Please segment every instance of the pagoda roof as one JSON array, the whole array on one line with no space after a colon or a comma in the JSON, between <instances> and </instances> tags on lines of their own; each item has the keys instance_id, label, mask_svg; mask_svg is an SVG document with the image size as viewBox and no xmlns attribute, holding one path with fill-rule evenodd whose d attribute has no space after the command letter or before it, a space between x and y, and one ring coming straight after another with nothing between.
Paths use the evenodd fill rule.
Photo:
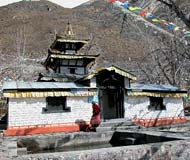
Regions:
<instances>
[{"instance_id":1,"label":"pagoda roof","mask_svg":"<svg viewBox=\"0 0 190 160\"><path fill-rule=\"evenodd\" d=\"M55 47L57 43L76 43L74 44L78 45L78 50L84 46L84 45L88 43L88 40L75 39L74 37L65 37L57 36L56 38L50 47L50 49L54 49L54 47Z\"/></svg>"},{"instance_id":2,"label":"pagoda roof","mask_svg":"<svg viewBox=\"0 0 190 160\"><path fill-rule=\"evenodd\" d=\"M54 41L61 42L65 42L78 43L82 43L87 44L88 42L88 40L72 39L68 39L63 37L60 37L58 38Z\"/></svg>"},{"instance_id":3,"label":"pagoda roof","mask_svg":"<svg viewBox=\"0 0 190 160\"><path fill-rule=\"evenodd\" d=\"M98 57L99 55L100 54L96 55L77 55L63 54L52 54L48 57L52 58L67 59L94 59Z\"/></svg>"},{"instance_id":4,"label":"pagoda roof","mask_svg":"<svg viewBox=\"0 0 190 160\"><path fill-rule=\"evenodd\" d=\"M76 36L73 31L72 26L69 22L68 23L65 30L64 34L56 35L56 38L50 47L52 49L56 49L56 47L58 51L59 49L59 47L63 49L63 46L60 45L64 45L61 43L68 43L66 44L70 43L75 44L76 47L75 50L80 50L84 45L88 43L89 40L85 39L80 39L77 37ZM66 49L65 46L64 48Z\"/></svg>"},{"instance_id":5,"label":"pagoda roof","mask_svg":"<svg viewBox=\"0 0 190 160\"><path fill-rule=\"evenodd\" d=\"M100 54L96 55L77 55L63 54L49 54L49 55L44 64L44 65L48 65L47 64L51 58L56 59L65 59L70 60L77 59L75 60L80 59L85 59L89 61L89 63L95 60L99 55Z\"/></svg>"}]
</instances>

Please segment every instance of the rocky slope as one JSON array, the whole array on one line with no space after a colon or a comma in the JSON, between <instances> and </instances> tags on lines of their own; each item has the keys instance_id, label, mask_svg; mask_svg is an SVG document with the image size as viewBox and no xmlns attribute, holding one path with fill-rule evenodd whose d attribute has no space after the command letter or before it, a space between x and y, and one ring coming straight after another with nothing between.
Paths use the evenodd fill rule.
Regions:
<instances>
[{"instance_id":1,"label":"rocky slope","mask_svg":"<svg viewBox=\"0 0 190 160\"><path fill-rule=\"evenodd\" d=\"M149 27L146 28L143 21L138 21L138 16L132 16L129 14L125 17L120 8L116 7L104 0L93 1L72 9L67 9L46 1L34 2L21 2L13 4L0 8L0 43L0 51L1 55L0 72L1 80L6 79L33 80L37 79L38 74L45 71L42 63L46 57L48 48L55 38L55 35L63 33L68 21L72 24L76 36L90 39L89 44L80 52L87 54L101 54L94 69L101 66L106 66L114 64L138 75L140 81L150 81L154 83L159 83L163 82L170 83L164 76L161 70L159 68L156 72L152 70L145 72L149 69L156 67L152 63L152 59L147 59L151 52L159 45L164 46L164 48L170 48L169 42L173 39L166 34L162 33L155 28ZM168 8L156 2L154 13L158 16L167 18L176 22L180 25L184 24L174 15L170 16ZM186 6L183 2L180 6L188 9L190 2L186 1ZM149 78L151 72L153 72L155 78ZM142 6L144 5L136 1L135 4ZM163 11L164 15L161 14ZM144 2L145 5L146 0Z\"/></svg>"}]
</instances>

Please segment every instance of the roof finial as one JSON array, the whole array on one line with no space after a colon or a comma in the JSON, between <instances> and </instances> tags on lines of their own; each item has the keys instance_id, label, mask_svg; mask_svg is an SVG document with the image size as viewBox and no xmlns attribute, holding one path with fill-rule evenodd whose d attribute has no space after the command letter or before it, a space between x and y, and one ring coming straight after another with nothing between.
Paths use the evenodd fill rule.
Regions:
<instances>
[{"instance_id":1,"label":"roof finial","mask_svg":"<svg viewBox=\"0 0 190 160\"><path fill-rule=\"evenodd\" d=\"M65 32L65 36L68 37L73 37L74 35L71 24L68 22Z\"/></svg>"}]
</instances>

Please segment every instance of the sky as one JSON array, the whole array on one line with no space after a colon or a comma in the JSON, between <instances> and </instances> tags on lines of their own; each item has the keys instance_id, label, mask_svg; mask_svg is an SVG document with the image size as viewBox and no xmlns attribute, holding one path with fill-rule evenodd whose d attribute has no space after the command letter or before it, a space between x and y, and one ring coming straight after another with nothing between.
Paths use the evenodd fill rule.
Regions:
<instances>
[{"instance_id":1,"label":"sky","mask_svg":"<svg viewBox=\"0 0 190 160\"><path fill-rule=\"evenodd\" d=\"M57 4L62 6L66 8L71 8L76 7L76 6L88 1L89 0L48 0L50 1ZM0 0L0 6L6 5L12 3L17 2L22 0Z\"/></svg>"}]
</instances>

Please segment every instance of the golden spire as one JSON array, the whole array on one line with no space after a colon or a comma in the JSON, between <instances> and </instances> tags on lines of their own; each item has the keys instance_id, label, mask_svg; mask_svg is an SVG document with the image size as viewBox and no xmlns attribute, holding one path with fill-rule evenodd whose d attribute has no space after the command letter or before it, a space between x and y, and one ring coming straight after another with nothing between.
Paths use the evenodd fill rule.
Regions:
<instances>
[{"instance_id":1,"label":"golden spire","mask_svg":"<svg viewBox=\"0 0 190 160\"><path fill-rule=\"evenodd\" d=\"M71 24L68 22L65 32L65 36L69 38L73 37L74 35Z\"/></svg>"}]
</instances>

